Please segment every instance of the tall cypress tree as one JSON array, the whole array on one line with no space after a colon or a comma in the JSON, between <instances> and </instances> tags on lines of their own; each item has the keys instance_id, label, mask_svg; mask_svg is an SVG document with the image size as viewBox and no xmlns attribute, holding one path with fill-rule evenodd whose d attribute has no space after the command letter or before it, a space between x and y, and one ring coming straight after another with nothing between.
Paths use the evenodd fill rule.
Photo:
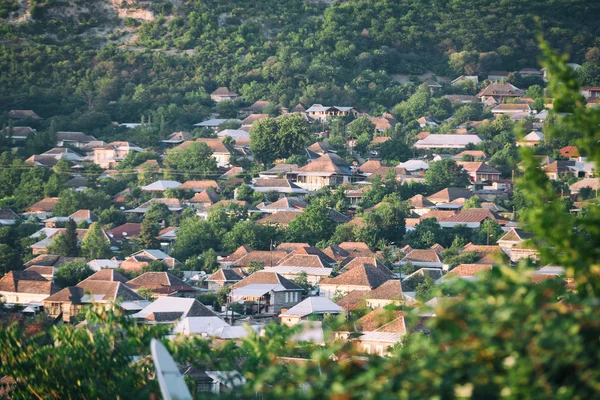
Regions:
<instances>
[{"instance_id":1,"label":"tall cypress tree","mask_svg":"<svg viewBox=\"0 0 600 400\"><path fill-rule=\"evenodd\" d=\"M79 249L75 222L71 218L66 222L65 230L56 236L48 247L48 253L68 257L75 257L79 255Z\"/></svg>"}]
</instances>

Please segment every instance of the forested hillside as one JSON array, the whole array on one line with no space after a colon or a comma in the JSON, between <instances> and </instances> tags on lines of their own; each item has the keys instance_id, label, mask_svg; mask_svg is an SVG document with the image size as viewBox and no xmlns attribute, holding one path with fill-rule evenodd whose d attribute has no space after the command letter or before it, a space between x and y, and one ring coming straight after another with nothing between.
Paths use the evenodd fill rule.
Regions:
<instances>
[{"instance_id":1,"label":"forested hillside","mask_svg":"<svg viewBox=\"0 0 600 400\"><path fill-rule=\"evenodd\" d=\"M162 122L170 129L184 129L215 111L226 117L232 112L223 105L215 110L207 94L221 85L242 94L247 103L263 98L284 106L315 103L349 105L375 115L406 99L415 89L414 85L403 85L393 80L393 74L420 74L429 70L437 75L453 78L463 73L479 75L485 79L489 70L502 69L510 71L537 66L536 32L542 32L552 46L571 55L571 61L582 64L583 84L595 84L598 57L600 3L583 0L528 1L506 0L492 3L481 0L336 1L332 4L294 0L241 2L232 0L137 1L81 0L74 1L38 0L23 4L18 0L0 0L0 95L1 123L6 123L6 112L11 109L33 109L44 118L53 117L56 129L79 130L102 137L112 134L111 121L138 122L143 115Z\"/></svg>"}]
</instances>

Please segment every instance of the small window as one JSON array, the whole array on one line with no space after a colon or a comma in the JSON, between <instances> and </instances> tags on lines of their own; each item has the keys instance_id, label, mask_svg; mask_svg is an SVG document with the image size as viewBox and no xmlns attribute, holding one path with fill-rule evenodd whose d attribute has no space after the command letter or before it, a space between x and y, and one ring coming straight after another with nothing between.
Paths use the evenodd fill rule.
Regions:
<instances>
[{"instance_id":1,"label":"small window","mask_svg":"<svg viewBox=\"0 0 600 400\"><path fill-rule=\"evenodd\" d=\"M371 345L369 344L364 344L363 346L363 350L368 354L372 353L371 352Z\"/></svg>"},{"instance_id":2,"label":"small window","mask_svg":"<svg viewBox=\"0 0 600 400\"><path fill-rule=\"evenodd\" d=\"M382 345L377 345L376 348L376 354L380 355L378 356L383 356L384 354L384 350Z\"/></svg>"}]
</instances>

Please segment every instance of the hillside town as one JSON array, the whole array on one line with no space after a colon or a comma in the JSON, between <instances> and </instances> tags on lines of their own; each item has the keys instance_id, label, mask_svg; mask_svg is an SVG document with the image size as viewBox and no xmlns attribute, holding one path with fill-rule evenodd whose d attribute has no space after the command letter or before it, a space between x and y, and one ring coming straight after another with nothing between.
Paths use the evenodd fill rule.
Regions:
<instances>
[{"instance_id":1,"label":"hillside town","mask_svg":"<svg viewBox=\"0 0 600 400\"><path fill-rule=\"evenodd\" d=\"M454 297L435 297L435 288L457 280L477 281L479 275L500 265L514 265L525 260L535 268L527 274L533 283L559 279L569 286L563 267L539 264L538 252L517 217L522 208L514 183L521 171L516 148L532 147L542 172L555 184L568 211L575 215L593 204L599 186L595 164L585 158L585 151L567 140L548 140L543 132L557 117L549 118L552 102L543 89L544 71L526 67L516 73L523 79L540 81L524 90L506 81L509 72L493 71L483 83L475 76L461 76L449 82L425 80L408 102L422 102L423 113L399 120L398 110L373 117L351 106L317 105L276 108L266 100L246 103L240 95L222 86L211 93L211 100L238 105L239 118L213 118L195 123L192 131L173 132L152 146L144 148L128 140L128 130L153 129L142 124L116 123L121 132L118 140L107 143L83 132L55 131L55 148L25 159L19 186L27 185L30 173L49 178L42 192L50 195L0 210L3 236L18 235L23 247L23 267L17 258L4 254L0 293L4 312L46 316L55 323L76 324L84 322L85 310L92 305L119 309L142 324L169 324L174 335L191 335L235 342L271 323L306 328L294 339L323 345L332 340L350 341L361 353L385 356L410 332L425 332L438 304L453 301ZM29 122L43 119L33 110L10 110L4 136L16 150L37 134ZM600 87L584 87L581 93L592 108L600 97ZM429 114L434 103L449 109L444 121ZM207 372L209 384L210 391L222 382ZM14 166L5 166L2 185L6 185ZM517 127L525 134L513 137L512 127ZM333 324L341 316L347 323Z\"/></svg>"},{"instance_id":2,"label":"hillside town","mask_svg":"<svg viewBox=\"0 0 600 400\"><path fill-rule=\"evenodd\" d=\"M494 398L592 399L600 392L598 297L600 293L599 257L600 63L595 5L586 1L483 4L367 1L295 1L241 3L234 0L140 1L0 0L0 190L0 399L44 399L365 398Z\"/></svg>"}]
</instances>

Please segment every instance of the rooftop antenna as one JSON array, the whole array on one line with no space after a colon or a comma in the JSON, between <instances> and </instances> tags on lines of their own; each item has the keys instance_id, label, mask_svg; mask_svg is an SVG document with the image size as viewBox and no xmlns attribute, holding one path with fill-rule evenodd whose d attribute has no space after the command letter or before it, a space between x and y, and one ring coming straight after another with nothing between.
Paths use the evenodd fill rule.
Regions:
<instances>
[{"instance_id":1,"label":"rooftop antenna","mask_svg":"<svg viewBox=\"0 0 600 400\"><path fill-rule=\"evenodd\" d=\"M192 397L183 377L169 352L160 341L156 339L152 339L150 347L153 361L155 366L156 375L160 388L162 396L164 400L192 400Z\"/></svg>"}]
</instances>

